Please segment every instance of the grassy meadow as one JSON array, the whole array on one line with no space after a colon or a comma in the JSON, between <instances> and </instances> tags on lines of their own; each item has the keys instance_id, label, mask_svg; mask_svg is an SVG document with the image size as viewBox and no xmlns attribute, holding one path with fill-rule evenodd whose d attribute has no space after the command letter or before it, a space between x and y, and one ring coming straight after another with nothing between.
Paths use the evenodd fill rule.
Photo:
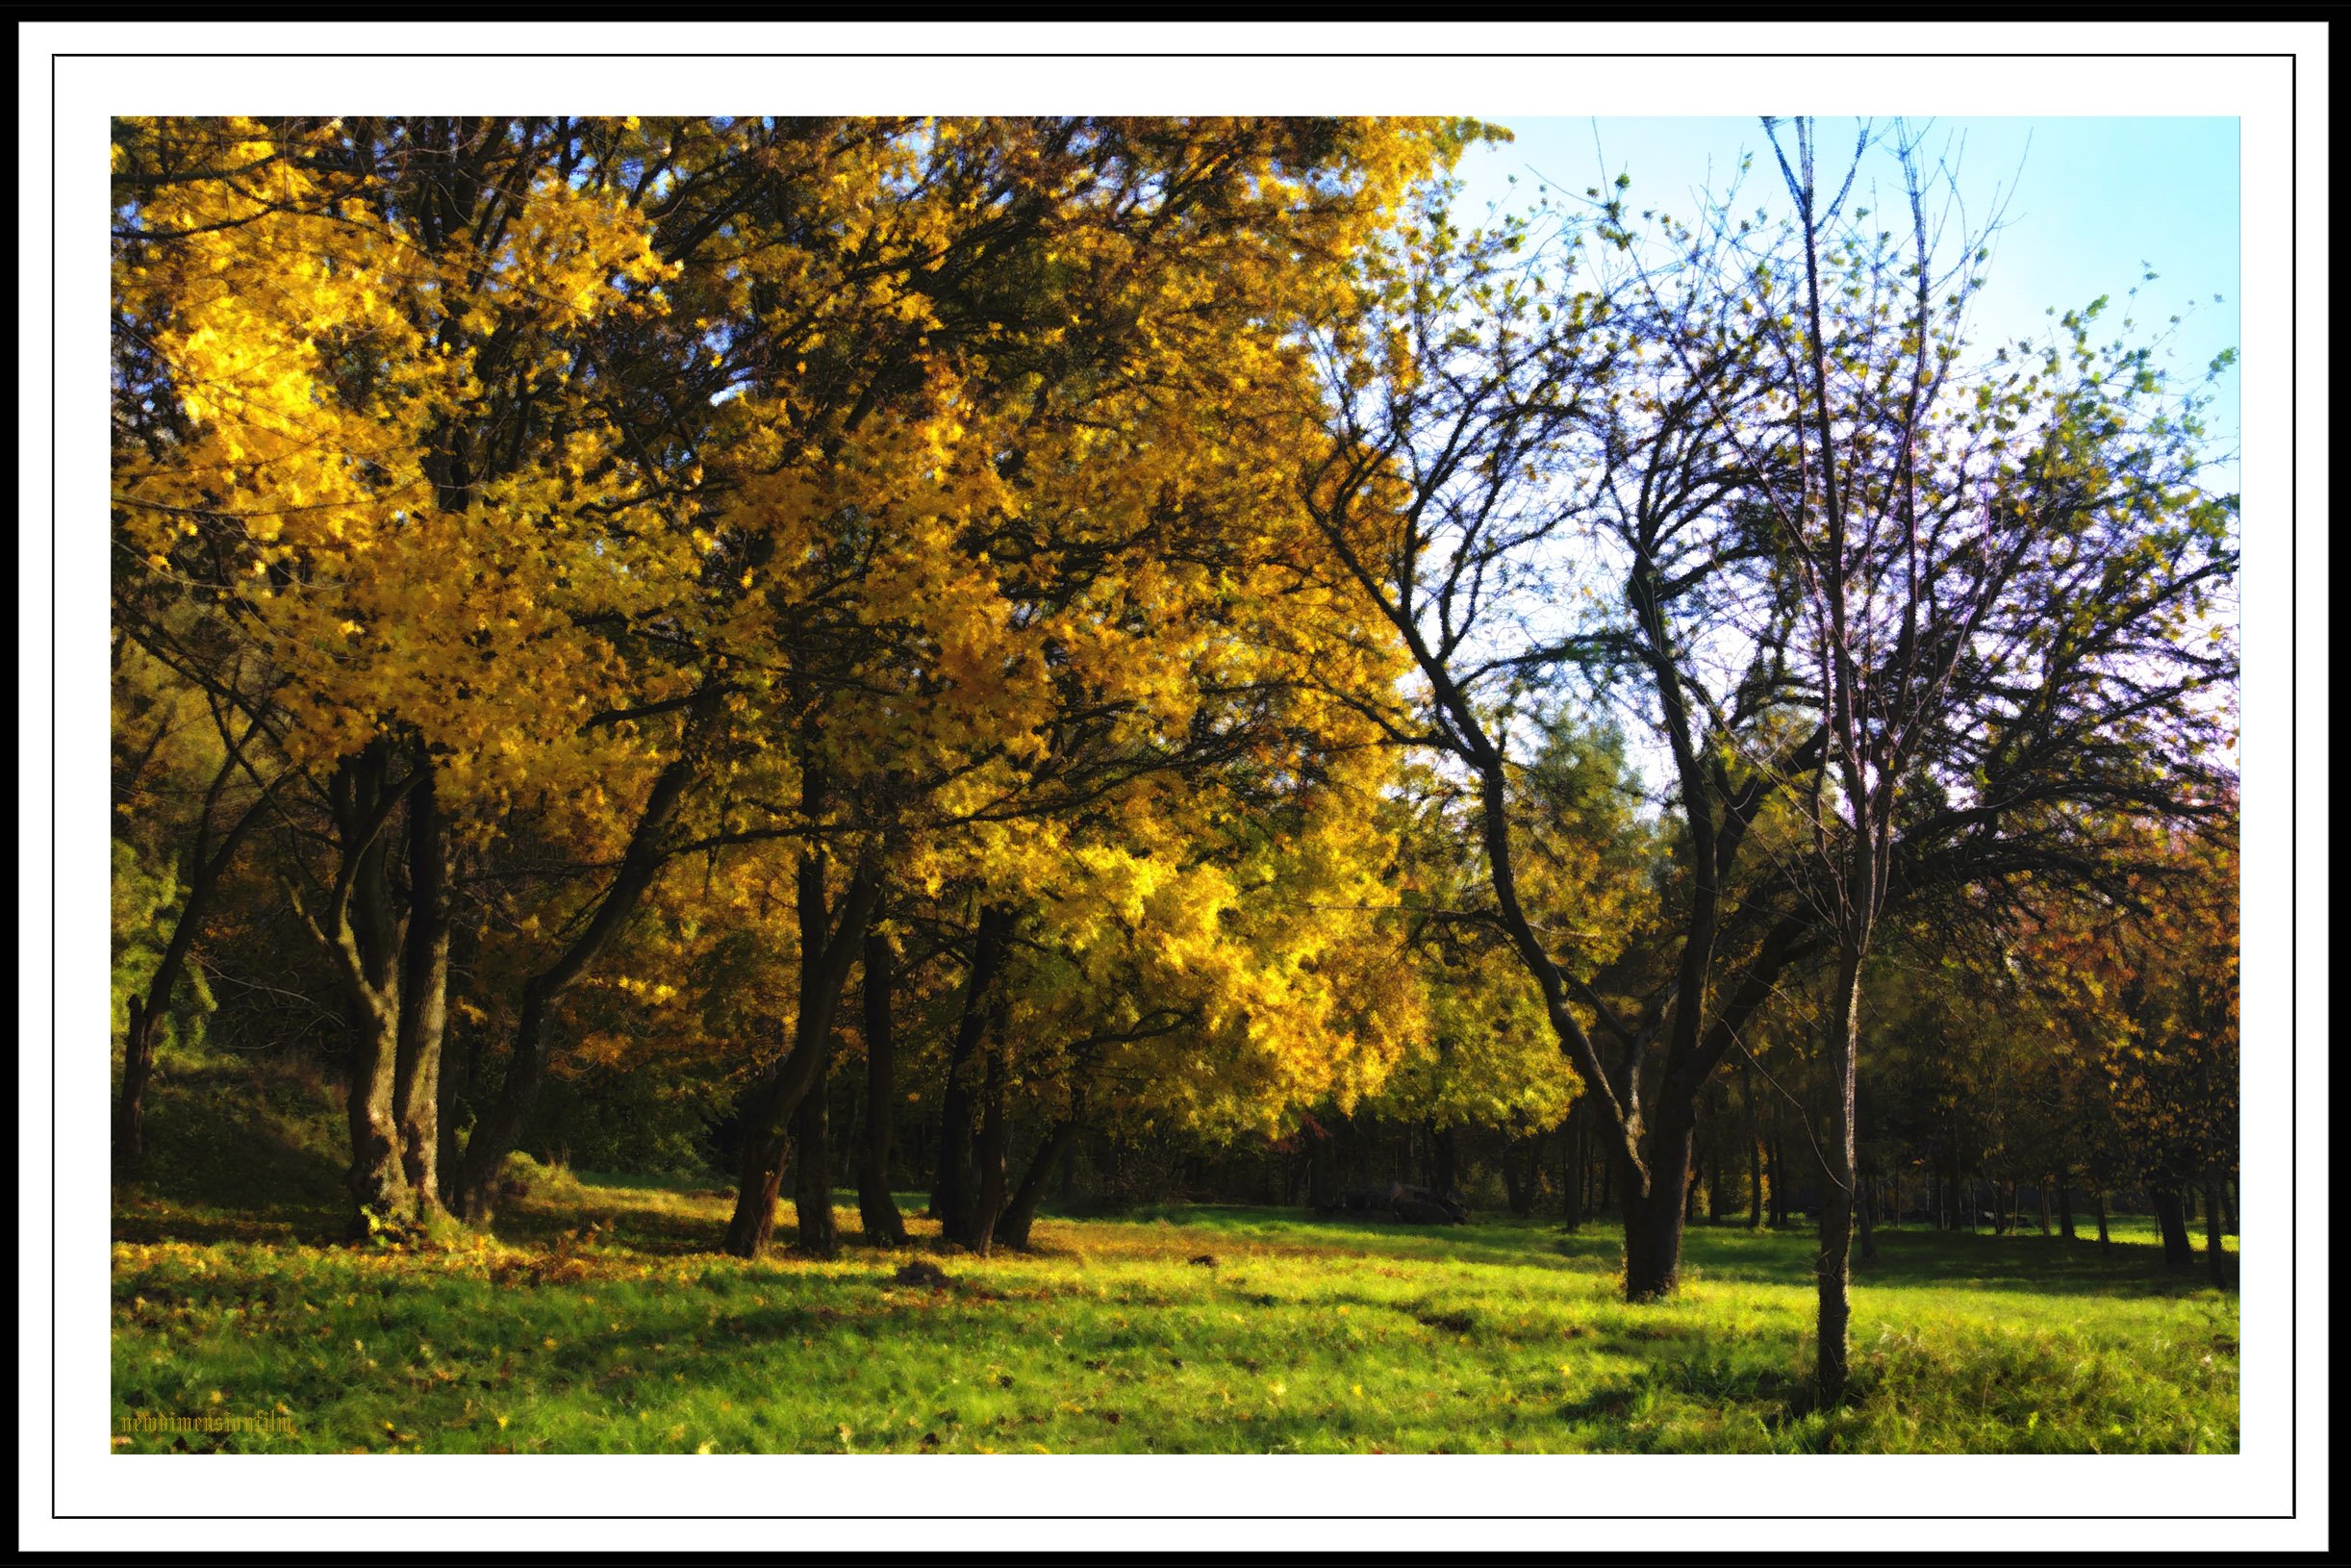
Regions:
<instances>
[{"instance_id":1,"label":"grassy meadow","mask_svg":"<svg viewBox=\"0 0 2351 1568\"><path fill-rule=\"evenodd\" d=\"M1104 1219L1041 1218L1034 1252L979 1258L943 1251L920 1219L914 1253L875 1254L848 1241L837 1262L717 1256L728 1197L689 1183L549 1172L483 1236L431 1251L363 1250L324 1245L341 1220L329 1150L294 1089L246 1101L240 1195L217 1191L229 1169L176 1162L166 1129L154 1167L175 1175L117 1188L112 1306L117 1452L2229 1452L2238 1444L2237 1297L2162 1272L2150 1229L2122 1227L2112 1249L2051 1238L1881 1230L1881 1257L1856 1283L1856 1398L1833 1413L1805 1408L1812 1307L1807 1235L1694 1226L1681 1291L1670 1303L1633 1308L1616 1299L1617 1237L1605 1222L1568 1235L1554 1217L1429 1228L1257 1208L1173 1207ZM273 1415L277 1430L139 1432L140 1413ZM945 1271L945 1284L898 1281L910 1254Z\"/></svg>"}]
</instances>

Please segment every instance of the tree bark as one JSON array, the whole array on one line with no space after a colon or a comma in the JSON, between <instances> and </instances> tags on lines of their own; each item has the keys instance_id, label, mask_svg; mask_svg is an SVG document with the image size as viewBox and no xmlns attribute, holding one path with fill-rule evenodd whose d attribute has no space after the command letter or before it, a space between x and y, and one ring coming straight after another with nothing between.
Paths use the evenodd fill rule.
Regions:
<instances>
[{"instance_id":1,"label":"tree bark","mask_svg":"<svg viewBox=\"0 0 2351 1568\"><path fill-rule=\"evenodd\" d=\"M931 1206L947 1236L971 1235L978 1180L973 1152L976 1090L973 1078L982 1070L976 1059L988 1025L992 991L1007 952L1011 923L1009 912L992 905L981 910L974 934L973 957L949 1050L948 1068L942 1099L939 1146Z\"/></svg>"},{"instance_id":2,"label":"tree bark","mask_svg":"<svg viewBox=\"0 0 2351 1568\"><path fill-rule=\"evenodd\" d=\"M1816 1275L1818 1287L1816 1392L1822 1408L1833 1408L1842 1403L1848 1379L1852 1228L1858 1179L1856 1103L1860 971L1864 944L1850 926L1837 960L1836 987L1830 998L1828 1171L1823 1197ZM1866 897L1852 889L1848 897Z\"/></svg>"},{"instance_id":3,"label":"tree bark","mask_svg":"<svg viewBox=\"0 0 2351 1568\"><path fill-rule=\"evenodd\" d=\"M117 1166L128 1172L144 1162L146 1099L162 1026L195 940L240 840L257 821L270 798L265 790L213 842L209 836L212 812L241 760L241 751L233 743L205 797L189 862L190 885L164 951L144 994L129 999L124 1075L114 1121L113 1152Z\"/></svg>"},{"instance_id":4,"label":"tree bark","mask_svg":"<svg viewBox=\"0 0 2351 1568\"><path fill-rule=\"evenodd\" d=\"M2102 1250L2111 1247L2106 1193L2101 1186L2094 1194L2097 1241Z\"/></svg>"},{"instance_id":5,"label":"tree bark","mask_svg":"<svg viewBox=\"0 0 2351 1568\"><path fill-rule=\"evenodd\" d=\"M1023 1177L994 1227L994 1238L998 1243L1021 1251L1028 1250L1034 1219L1051 1173L1066 1157L1077 1139L1080 1124L1074 1115L1057 1121L1041 1144Z\"/></svg>"},{"instance_id":6,"label":"tree bark","mask_svg":"<svg viewBox=\"0 0 2351 1568\"><path fill-rule=\"evenodd\" d=\"M840 999L854 954L861 948L879 895L880 872L874 859L861 859L836 907L828 907L825 850L820 844L804 848L797 875L801 955L798 1006L790 1051L744 1096L742 1116L746 1131L745 1165L723 1246L733 1256L755 1257L772 1236L774 1200L780 1185L780 1164L785 1129L822 1074Z\"/></svg>"},{"instance_id":7,"label":"tree bark","mask_svg":"<svg viewBox=\"0 0 2351 1568\"><path fill-rule=\"evenodd\" d=\"M727 1253L744 1258L757 1257L772 1240L788 1143L787 1138L752 1132L746 1136L738 1184L737 1201L723 1244Z\"/></svg>"},{"instance_id":8,"label":"tree bark","mask_svg":"<svg viewBox=\"0 0 2351 1568\"><path fill-rule=\"evenodd\" d=\"M330 783L330 801L337 827L341 861L327 926L318 933L337 962L353 1032L346 1075L346 1115L352 1151L345 1180L356 1206L350 1235L358 1241L408 1220L413 1201L402 1166L395 1104L395 1075L400 1025L400 931L392 904L386 829L405 789L390 784L390 743L379 738L339 766Z\"/></svg>"},{"instance_id":9,"label":"tree bark","mask_svg":"<svg viewBox=\"0 0 2351 1568\"><path fill-rule=\"evenodd\" d=\"M976 1180L970 1208L947 1239L979 1255L987 1255L992 1248L996 1224L1006 1203L1006 1152L1009 1137L1003 1076L1003 1044L1000 1033L1001 1001L991 1020L992 1048L988 1050L981 1095L981 1121L975 1147Z\"/></svg>"},{"instance_id":10,"label":"tree bark","mask_svg":"<svg viewBox=\"0 0 2351 1568\"><path fill-rule=\"evenodd\" d=\"M667 860L669 830L697 770L683 757L668 766L655 779L619 868L580 935L548 966L530 975L523 984L512 1051L497 1098L480 1116L468 1142L458 1185L459 1210L469 1223L486 1224L490 1218L495 1182L544 1078L552 1049L546 1024L551 1008L610 947Z\"/></svg>"},{"instance_id":11,"label":"tree bark","mask_svg":"<svg viewBox=\"0 0 2351 1568\"><path fill-rule=\"evenodd\" d=\"M2078 1239L2070 1187L2070 1172L2059 1176L2058 1186L2060 1231L2061 1239L2070 1242Z\"/></svg>"},{"instance_id":12,"label":"tree bark","mask_svg":"<svg viewBox=\"0 0 2351 1568\"><path fill-rule=\"evenodd\" d=\"M1755 1095L1752 1065L1741 1062L1741 1090L1745 1120L1745 1139L1748 1153L1749 1194L1747 1227L1752 1230L1761 1228L1763 1214L1763 1194L1760 1131Z\"/></svg>"},{"instance_id":13,"label":"tree bark","mask_svg":"<svg viewBox=\"0 0 2351 1568\"><path fill-rule=\"evenodd\" d=\"M838 1241L833 1213L827 1099L827 1062L820 1055L814 1077L792 1116L792 1135L796 1163L795 1202L797 1229L794 1251L810 1258L830 1259L838 1254Z\"/></svg>"},{"instance_id":14,"label":"tree bark","mask_svg":"<svg viewBox=\"0 0 2351 1568\"><path fill-rule=\"evenodd\" d=\"M2181 1190L2177 1185L2167 1182L2153 1189L2152 1196L2162 1242L2164 1264L2166 1268L2185 1272L2193 1268L2193 1258Z\"/></svg>"},{"instance_id":15,"label":"tree bark","mask_svg":"<svg viewBox=\"0 0 2351 1568\"><path fill-rule=\"evenodd\" d=\"M1669 1296L1678 1285L1694 1132L1688 1119L1673 1115L1678 1106L1669 1101L1659 1107L1661 1119L1652 1132L1649 1152L1650 1190L1642 1194L1628 1176L1622 1197L1627 1249L1625 1298L1630 1302L1651 1302Z\"/></svg>"},{"instance_id":16,"label":"tree bark","mask_svg":"<svg viewBox=\"0 0 2351 1568\"><path fill-rule=\"evenodd\" d=\"M2205 1248L2210 1280L2214 1286L2225 1287L2227 1280L2227 1269L2223 1239L2223 1220L2217 1180L2208 1177L2204 1190Z\"/></svg>"},{"instance_id":17,"label":"tree bark","mask_svg":"<svg viewBox=\"0 0 2351 1568\"><path fill-rule=\"evenodd\" d=\"M410 792L408 855L412 897L403 946L392 1109L400 1139L400 1157L415 1207L421 1216L442 1211L440 1082L446 1016L450 933L444 832L436 798L431 760L418 746L413 764L421 776Z\"/></svg>"},{"instance_id":18,"label":"tree bark","mask_svg":"<svg viewBox=\"0 0 2351 1568\"><path fill-rule=\"evenodd\" d=\"M909 1237L890 1188L889 1176L893 1125L896 1108L895 1042L892 998L896 959L887 937L870 929L863 945L863 1021L867 1056L864 1127L859 1147L858 1190L863 1238L876 1248L903 1247Z\"/></svg>"}]
</instances>

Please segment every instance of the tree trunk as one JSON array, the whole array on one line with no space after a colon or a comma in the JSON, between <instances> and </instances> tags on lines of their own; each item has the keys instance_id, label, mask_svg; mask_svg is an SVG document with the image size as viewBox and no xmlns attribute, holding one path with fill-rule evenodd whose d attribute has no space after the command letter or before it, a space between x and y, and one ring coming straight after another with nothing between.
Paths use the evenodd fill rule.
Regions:
<instances>
[{"instance_id":1,"label":"tree trunk","mask_svg":"<svg viewBox=\"0 0 2351 1568\"><path fill-rule=\"evenodd\" d=\"M988 1050L982 1092L981 1119L975 1149L976 1183L969 1212L947 1239L982 1256L990 1252L997 1222L1006 1202L1006 1152L1009 1136L1003 1078L1003 1049L1000 1036ZM993 1035L1001 1022L1000 1006L990 1024Z\"/></svg>"},{"instance_id":2,"label":"tree trunk","mask_svg":"<svg viewBox=\"0 0 2351 1568\"><path fill-rule=\"evenodd\" d=\"M1650 1302L1669 1297L1678 1285L1684 1213L1682 1201L1670 1190L1638 1196L1628 1189L1622 1200L1626 1252L1624 1298L1631 1302Z\"/></svg>"},{"instance_id":3,"label":"tree trunk","mask_svg":"<svg viewBox=\"0 0 2351 1568\"><path fill-rule=\"evenodd\" d=\"M390 743L380 738L338 767L329 791L341 847L336 903L327 913L335 934L328 938L343 984L352 1033L348 1065L346 1109L352 1155L345 1178L356 1207L350 1235L360 1241L409 1219L413 1199L404 1176L395 1106L400 1021L401 936L392 903L386 827L401 794L389 783Z\"/></svg>"},{"instance_id":4,"label":"tree trunk","mask_svg":"<svg viewBox=\"0 0 2351 1568\"><path fill-rule=\"evenodd\" d=\"M669 765L655 780L616 873L579 935L549 964L523 981L513 1049L497 1096L477 1120L467 1144L457 1194L463 1218L479 1226L490 1220L495 1183L546 1075L552 1047L547 1015L564 993L588 971L615 940L667 859L669 829L696 772L694 764L682 759Z\"/></svg>"},{"instance_id":5,"label":"tree trunk","mask_svg":"<svg viewBox=\"0 0 2351 1568\"><path fill-rule=\"evenodd\" d=\"M2106 1193L2102 1187L2094 1192L2095 1213L2098 1243L2102 1250L2111 1247Z\"/></svg>"},{"instance_id":6,"label":"tree trunk","mask_svg":"<svg viewBox=\"0 0 2351 1568\"><path fill-rule=\"evenodd\" d=\"M2162 1242L2165 1268L2182 1271L2192 1270L2193 1260L2181 1191L2177 1185L2166 1183L2154 1189L2152 1196Z\"/></svg>"},{"instance_id":7,"label":"tree trunk","mask_svg":"<svg viewBox=\"0 0 2351 1568\"><path fill-rule=\"evenodd\" d=\"M723 1244L727 1253L746 1259L758 1256L772 1240L789 1140L752 1130L746 1135L738 1185L737 1200Z\"/></svg>"},{"instance_id":8,"label":"tree trunk","mask_svg":"<svg viewBox=\"0 0 2351 1568\"><path fill-rule=\"evenodd\" d=\"M896 1108L895 1044L892 998L896 958L886 936L869 929L863 944L863 1020L867 1055L864 1126L859 1144L858 1193L863 1238L877 1249L902 1247L908 1240L903 1220L889 1187L889 1176L893 1122Z\"/></svg>"},{"instance_id":9,"label":"tree trunk","mask_svg":"<svg viewBox=\"0 0 2351 1568\"><path fill-rule=\"evenodd\" d=\"M1818 1287L1816 1392L1822 1408L1836 1408L1843 1401L1848 1376L1852 1228L1858 1179L1856 1107L1861 940L1850 931L1840 944L1835 987L1830 996L1828 1139L1825 1151L1829 1167L1824 1187L1816 1274Z\"/></svg>"},{"instance_id":10,"label":"tree trunk","mask_svg":"<svg viewBox=\"0 0 2351 1568\"><path fill-rule=\"evenodd\" d=\"M204 798L189 861L189 891L144 995L129 999L124 1075L114 1125L114 1159L125 1171L136 1170L145 1158L144 1115L160 1031L195 940L240 840L261 817L276 785L267 786L213 842L210 827L212 814L222 793L242 766L241 748L233 742Z\"/></svg>"},{"instance_id":11,"label":"tree trunk","mask_svg":"<svg viewBox=\"0 0 2351 1568\"><path fill-rule=\"evenodd\" d=\"M947 1078L942 1098L939 1149L930 1206L949 1238L971 1235L978 1176L973 1165L975 1075L981 1070L976 1060L989 1022L990 995L1007 949L1011 922L1008 913L994 906L981 909L975 931L973 957L961 1001L956 1030L951 1042Z\"/></svg>"},{"instance_id":12,"label":"tree trunk","mask_svg":"<svg viewBox=\"0 0 2351 1568\"><path fill-rule=\"evenodd\" d=\"M1637 1302L1656 1301L1670 1295L1678 1285L1694 1134L1687 1113L1690 1107L1666 1104L1658 1106L1659 1119L1653 1130L1649 1152L1649 1191L1642 1194L1629 1170L1622 1180L1626 1257L1625 1300Z\"/></svg>"},{"instance_id":13,"label":"tree trunk","mask_svg":"<svg viewBox=\"0 0 2351 1568\"><path fill-rule=\"evenodd\" d=\"M2205 1235L2207 1263L2210 1280L2215 1287L2226 1287L2227 1270L2223 1240L2223 1226L2217 1180L2208 1177L2204 1191Z\"/></svg>"},{"instance_id":14,"label":"tree trunk","mask_svg":"<svg viewBox=\"0 0 2351 1568\"><path fill-rule=\"evenodd\" d=\"M1021 1181L994 1227L994 1239L1000 1244L1024 1252L1029 1247L1031 1227L1051 1172L1067 1157L1078 1135L1080 1124L1074 1115L1057 1122L1040 1145Z\"/></svg>"},{"instance_id":15,"label":"tree trunk","mask_svg":"<svg viewBox=\"0 0 2351 1568\"><path fill-rule=\"evenodd\" d=\"M2047 1238L2052 1232L2051 1179L2044 1177L2039 1184L2037 1189L2040 1233Z\"/></svg>"},{"instance_id":16,"label":"tree trunk","mask_svg":"<svg viewBox=\"0 0 2351 1568\"><path fill-rule=\"evenodd\" d=\"M2058 1189L2060 1232L2061 1239L2070 1242L2078 1239L2077 1230L2071 1198L2070 1173L2064 1173L2058 1179Z\"/></svg>"},{"instance_id":17,"label":"tree trunk","mask_svg":"<svg viewBox=\"0 0 2351 1568\"><path fill-rule=\"evenodd\" d=\"M442 1058L445 1034L450 932L446 887L446 845L435 792L431 761L419 746L413 763L422 776L410 790L408 851L411 898L403 948L392 1108L400 1142L400 1156L416 1211L422 1216L441 1212L442 1184L439 1165L442 1142L440 1129Z\"/></svg>"},{"instance_id":18,"label":"tree trunk","mask_svg":"<svg viewBox=\"0 0 2351 1568\"><path fill-rule=\"evenodd\" d=\"M797 1230L794 1251L806 1257L828 1260L838 1254L838 1240L833 1214L828 1123L826 1063L820 1059L814 1079L800 1099L792 1120L796 1170L795 1202Z\"/></svg>"},{"instance_id":19,"label":"tree trunk","mask_svg":"<svg viewBox=\"0 0 2351 1568\"><path fill-rule=\"evenodd\" d=\"M1788 1215L1784 1145L1782 1138L1776 1129L1767 1140L1769 1196L1768 1201L1768 1223L1771 1229L1778 1230L1787 1228Z\"/></svg>"},{"instance_id":20,"label":"tree trunk","mask_svg":"<svg viewBox=\"0 0 2351 1568\"><path fill-rule=\"evenodd\" d=\"M836 905L827 888L828 856L822 843L804 845L796 876L800 952L797 1008L790 1052L745 1095L746 1168L724 1245L733 1255L754 1257L771 1236L773 1201L781 1174L761 1169L761 1158L771 1151L780 1160L784 1128L796 1118L813 1086L821 1086L841 995L868 930L880 896L881 871L871 847L860 857ZM822 804L821 791L803 774L803 807L813 813Z\"/></svg>"},{"instance_id":21,"label":"tree trunk","mask_svg":"<svg viewBox=\"0 0 2351 1568\"><path fill-rule=\"evenodd\" d=\"M129 999L124 1072L114 1129L114 1152L116 1165L124 1171L135 1171L145 1159L144 1118L147 1086L151 1076L161 1017L149 1010L145 998L136 994Z\"/></svg>"},{"instance_id":22,"label":"tree trunk","mask_svg":"<svg viewBox=\"0 0 2351 1568\"><path fill-rule=\"evenodd\" d=\"M352 1226L352 1239L363 1240L384 1226L396 1226L408 1218L414 1203L404 1175L394 1105L394 1070L397 1048L397 1020L371 1006L354 1024L346 1106L352 1156L346 1179L358 1210Z\"/></svg>"},{"instance_id":23,"label":"tree trunk","mask_svg":"<svg viewBox=\"0 0 2351 1568\"><path fill-rule=\"evenodd\" d=\"M1763 1217L1763 1186L1761 1142L1753 1078L1753 1068L1743 1062L1741 1068L1742 1100L1745 1112L1745 1136L1748 1157L1749 1195L1747 1227L1752 1230L1760 1228Z\"/></svg>"}]
</instances>

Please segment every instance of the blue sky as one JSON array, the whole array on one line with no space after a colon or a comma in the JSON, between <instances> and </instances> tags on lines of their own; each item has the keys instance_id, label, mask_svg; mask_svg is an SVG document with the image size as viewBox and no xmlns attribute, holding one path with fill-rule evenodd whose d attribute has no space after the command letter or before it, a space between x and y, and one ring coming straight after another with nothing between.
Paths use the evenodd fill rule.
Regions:
<instances>
[{"instance_id":1,"label":"blue sky","mask_svg":"<svg viewBox=\"0 0 2351 1568\"><path fill-rule=\"evenodd\" d=\"M2060 314L2110 294L2109 327L2131 316L2139 339L2169 331L2168 316L2184 313L2164 366L2183 382L2194 380L2217 353L2237 346L2239 253L2238 125L2237 119L2048 117L1936 119L1929 122L1931 150L1951 144L1971 220L2006 199L2006 222L1972 316L1977 345L2047 329L2049 307ZM1516 140L1471 151L1462 163L1464 215L1495 204L1529 205L1539 175L1575 192L1629 173L1633 210L1655 204L1686 215L1699 205L1695 192L1735 173L1742 150L1757 155L1740 193L1743 211L1764 202L1781 211L1785 201L1758 122L1751 118L1504 118ZM2218 451L2233 451L2237 427L2236 372L2222 379L2209 424ZM1824 118L1817 129L1823 153L1850 148L1857 121ZM1862 179L1878 178L1889 212L1899 191L1892 158L1874 155Z\"/></svg>"}]
</instances>

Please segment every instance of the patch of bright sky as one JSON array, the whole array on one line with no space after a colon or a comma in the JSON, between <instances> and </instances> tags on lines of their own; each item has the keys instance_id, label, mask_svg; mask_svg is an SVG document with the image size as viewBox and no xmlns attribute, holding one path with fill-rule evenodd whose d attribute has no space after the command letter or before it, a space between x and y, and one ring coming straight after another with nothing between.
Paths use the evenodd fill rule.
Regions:
<instances>
[{"instance_id":1,"label":"patch of bright sky","mask_svg":"<svg viewBox=\"0 0 2351 1568\"><path fill-rule=\"evenodd\" d=\"M2051 117L1936 118L1926 122L1926 152L1953 164L1970 224L2004 211L1985 282L1970 312L1971 339L1978 348L2051 330L2053 316L2110 295L2097 342L2123 336L2122 318L2132 317L2134 342L2172 334L2157 360L2178 385L2193 384L2215 357L2238 342L2239 135L2235 117ZM1576 195L1628 173L1631 210L1654 206L1693 218L1709 189L1720 190L1737 174L1742 152L1756 157L1740 190L1740 211L1786 212L1786 198L1760 124L1752 118L1694 117L1504 118L1515 140L1473 149L1463 158L1457 217L1472 221L1493 207L1526 210L1542 181ZM2220 376L2208 418L2212 458L2232 460L2237 441L2237 375L2233 368ZM1891 154L1873 149L1859 180L1880 187L1871 208L1896 217L1901 186ZM1816 125L1823 168L1849 152L1859 122L1825 117Z\"/></svg>"}]
</instances>

